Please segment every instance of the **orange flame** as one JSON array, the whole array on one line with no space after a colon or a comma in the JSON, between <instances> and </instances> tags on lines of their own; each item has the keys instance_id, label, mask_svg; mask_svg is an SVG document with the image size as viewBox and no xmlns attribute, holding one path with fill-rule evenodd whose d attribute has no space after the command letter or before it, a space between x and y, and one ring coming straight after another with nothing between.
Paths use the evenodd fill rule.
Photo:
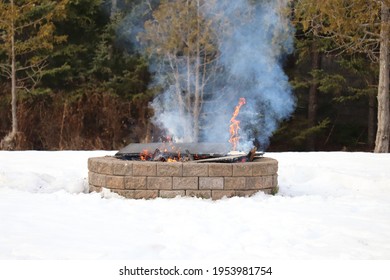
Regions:
<instances>
[{"instance_id":1,"label":"orange flame","mask_svg":"<svg viewBox=\"0 0 390 280\"><path fill-rule=\"evenodd\" d=\"M152 155L149 151L145 149L146 150L143 150L140 154L140 160L145 161L150 159Z\"/></svg>"},{"instance_id":2,"label":"orange flame","mask_svg":"<svg viewBox=\"0 0 390 280\"><path fill-rule=\"evenodd\" d=\"M229 127L230 136L229 143L233 144L232 145L232 151L236 151L237 146L239 142L239 137L240 139L238 132L240 128L239 126L240 122L241 121L236 120L236 118L238 115L242 106L247 103L245 98L240 98L239 101L238 105L236 106L230 122L231 123Z\"/></svg>"},{"instance_id":3,"label":"orange flame","mask_svg":"<svg viewBox=\"0 0 390 280\"><path fill-rule=\"evenodd\" d=\"M177 149L174 145L171 137L167 136L168 141L167 142L163 142L159 149L163 154L165 154L163 158L161 159L162 161L173 162L181 161L181 154L180 149ZM146 149L139 154L140 161L147 161L154 160L154 155L155 151L153 152L150 151Z\"/></svg>"}]
</instances>

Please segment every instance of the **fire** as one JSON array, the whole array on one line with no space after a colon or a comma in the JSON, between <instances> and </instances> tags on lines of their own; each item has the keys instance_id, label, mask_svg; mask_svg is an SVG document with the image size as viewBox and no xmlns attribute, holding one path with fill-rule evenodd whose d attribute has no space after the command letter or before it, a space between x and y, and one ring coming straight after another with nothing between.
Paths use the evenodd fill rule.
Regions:
<instances>
[{"instance_id":1,"label":"fire","mask_svg":"<svg viewBox=\"0 0 390 280\"><path fill-rule=\"evenodd\" d=\"M152 156L152 154L147 150L143 150L140 154L140 160L144 161L149 160Z\"/></svg>"},{"instance_id":2,"label":"fire","mask_svg":"<svg viewBox=\"0 0 390 280\"><path fill-rule=\"evenodd\" d=\"M139 155L139 159L142 161L157 161L176 162L181 160L181 156L180 149L178 149L173 145L172 138L170 137L165 137L169 140L168 141L162 143L161 147L152 152L148 150L143 150Z\"/></svg>"},{"instance_id":3,"label":"fire","mask_svg":"<svg viewBox=\"0 0 390 280\"><path fill-rule=\"evenodd\" d=\"M238 105L236 106L230 122L231 123L229 127L230 136L229 143L233 144L232 145L232 151L236 151L237 146L239 142L239 137L240 139L238 132L240 128L240 126L239 128L240 121L236 119L240 111L241 107L245 104L246 104L246 99L244 98L240 98L239 101Z\"/></svg>"}]
</instances>

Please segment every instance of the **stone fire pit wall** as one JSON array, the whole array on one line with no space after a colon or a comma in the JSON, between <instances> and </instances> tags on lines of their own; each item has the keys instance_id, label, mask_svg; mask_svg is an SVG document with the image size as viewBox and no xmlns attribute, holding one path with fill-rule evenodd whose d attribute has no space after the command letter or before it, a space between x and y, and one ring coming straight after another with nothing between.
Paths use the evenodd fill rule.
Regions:
<instances>
[{"instance_id":1,"label":"stone fire pit wall","mask_svg":"<svg viewBox=\"0 0 390 280\"><path fill-rule=\"evenodd\" d=\"M88 162L89 176L89 192L101 192L102 188L106 188L126 198L139 199L150 199L158 197L171 198L178 196L192 196L206 198L219 199L223 197L242 196L250 196L259 191L272 194L277 192L277 177L278 163L275 159L263 157L252 162L240 163L224 163L166 162L132 161L122 160L111 156L101 157L89 158Z\"/></svg>"}]
</instances>

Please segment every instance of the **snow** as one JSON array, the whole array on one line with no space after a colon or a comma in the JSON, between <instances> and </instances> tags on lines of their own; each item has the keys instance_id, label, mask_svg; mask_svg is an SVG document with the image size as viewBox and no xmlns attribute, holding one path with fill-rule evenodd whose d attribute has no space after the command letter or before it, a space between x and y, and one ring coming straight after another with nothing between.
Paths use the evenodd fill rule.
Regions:
<instances>
[{"instance_id":1,"label":"snow","mask_svg":"<svg viewBox=\"0 0 390 280\"><path fill-rule=\"evenodd\" d=\"M83 151L42 152L34 151L10 152L1 151L0 156L0 259L75 260L108 260L131 259L143 260L270 259L315 259L320 260L333 259L390 259L390 154L352 153L342 152L290 153L269 153L265 155L279 160L279 193L274 196L259 193L249 198L227 198L217 201L194 198L184 198L144 200L129 200L110 193L87 193L87 159L94 156L113 155L115 151Z\"/></svg>"}]
</instances>

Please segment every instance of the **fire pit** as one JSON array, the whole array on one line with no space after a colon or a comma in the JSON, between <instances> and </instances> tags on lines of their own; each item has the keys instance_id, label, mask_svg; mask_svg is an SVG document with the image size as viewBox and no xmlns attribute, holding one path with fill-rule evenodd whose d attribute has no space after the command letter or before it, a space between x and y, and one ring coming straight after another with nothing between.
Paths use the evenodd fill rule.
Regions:
<instances>
[{"instance_id":1,"label":"fire pit","mask_svg":"<svg viewBox=\"0 0 390 280\"><path fill-rule=\"evenodd\" d=\"M242 196L250 196L260 191L270 194L277 193L277 177L278 163L275 159L264 157L262 152L256 152L254 148L248 153L229 152L229 145L217 143L151 143L149 144L132 144L122 149L114 156L90 158L88 162L89 176L89 190L99 192L106 188L126 198L141 199L147 199L159 197L168 198L179 196L192 196L206 198L219 199L223 197Z\"/></svg>"}]
</instances>

